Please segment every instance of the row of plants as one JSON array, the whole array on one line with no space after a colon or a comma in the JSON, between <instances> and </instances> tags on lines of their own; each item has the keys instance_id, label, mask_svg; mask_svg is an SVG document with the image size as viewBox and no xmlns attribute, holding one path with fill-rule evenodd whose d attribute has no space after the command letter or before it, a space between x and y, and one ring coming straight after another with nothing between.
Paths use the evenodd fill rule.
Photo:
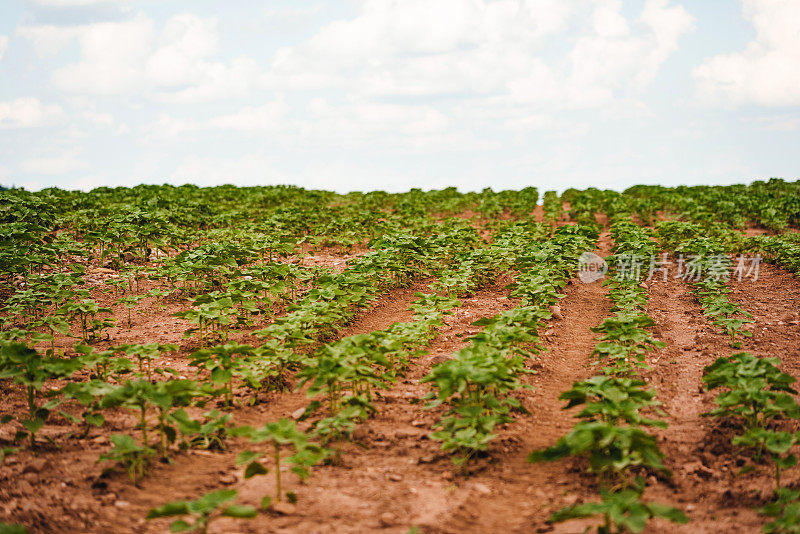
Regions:
<instances>
[{"instance_id":1,"label":"row of plants","mask_svg":"<svg viewBox=\"0 0 800 534\"><path fill-rule=\"evenodd\" d=\"M543 217L544 221L549 223L554 224L560 220L562 211L562 200L558 195L556 191L546 191L543 196Z\"/></svg>"},{"instance_id":2,"label":"row of plants","mask_svg":"<svg viewBox=\"0 0 800 534\"><path fill-rule=\"evenodd\" d=\"M49 364L68 364L70 369L51 369L40 378L40 388L47 379L68 378L81 370L95 371L90 382L69 383L62 390L49 390L48 405L36 407L40 426L58 402L75 399L84 405L85 426L103 426L103 411L121 406L136 411L139 420L140 440L125 434L112 435L113 448L100 458L124 466L134 484L139 481L154 458L167 456L189 446L222 447L230 435L257 436L258 432L231 427L230 415L213 410L204 414L202 419L194 419L188 415L216 397L227 407L233 404L236 383L245 384L252 392L251 403L262 390L288 388L287 372L300 368L300 385L312 379L311 395L323 390L333 399L330 416L312 424L311 435L327 443L348 435L348 429L371 409L371 388L382 380L384 385L399 376L417 350L431 340L443 314L459 302L443 296L418 294L419 298L412 306L415 312L414 321L394 325L385 331L351 337L323 347L310 358L297 353L279 339L271 339L259 347L230 343L201 349L190 355L190 364L198 368L198 381L168 379L152 380L157 376L170 376L174 371L162 368L150 369L150 361L162 353L178 347L114 347L98 352L87 345L79 347L82 357L66 360L54 358L43 362L43 356L19 343L13 348L26 351L30 365L46 369ZM484 283L495 257L486 257L479 266L480 248L458 255L457 249L468 249L475 244L477 233L460 228L431 245L442 258L464 260L453 262L457 268L443 270L452 279L463 281L453 289L458 293L467 293ZM263 473L266 469L257 456L239 456L247 478ZM181 506L153 512L153 517L189 509ZM333 400L350 385L354 394L352 398ZM340 357L333 370L325 364ZM281 493L279 481L274 499L279 501ZM192 525L202 525L206 519L198 518ZM9 358L3 360L3 368L9 368ZM425 267L433 266L433 259L428 259ZM133 356L139 359L137 373ZM382 366L384 370L379 376L375 371ZM152 433L158 434L155 445L152 439ZM274 473L280 477L279 465ZM324 457L317 454L315 462ZM338 293L347 295L345 288ZM321 368L325 372L313 374Z\"/></svg>"},{"instance_id":3,"label":"row of plants","mask_svg":"<svg viewBox=\"0 0 800 534\"><path fill-rule=\"evenodd\" d=\"M749 185L740 184L725 186L679 186L674 188L640 185L630 188L624 192L624 196L637 200L644 199L653 204L659 209L671 213L684 220L702 224L713 224L720 222L738 229L744 229L750 220L767 229L776 232L782 232L792 226L797 227L800 223L800 181L790 182L775 178L766 181L756 181Z\"/></svg>"},{"instance_id":4,"label":"row of plants","mask_svg":"<svg viewBox=\"0 0 800 534\"><path fill-rule=\"evenodd\" d=\"M797 200L800 192L800 181L790 182L774 178L767 181L756 181L749 185L740 184L728 186L682 186L674 187L639 185L630 188L623 192L590 188L585 190L567 189L561 197L571 205L570 214L573 219L582 224L595 224L595 213L603 212L611 219L625 215L637 217L642 224L653 225L658 219L673 219L696 223L713 228L745 230L749 224L755 224L771 232L779 234L800 226L800 201Z\"/></svg>"},{"instance_id":5,"label":"row of plants","mask_svg":"<svg viewBox=\"0 0 800 534\"><path fill-rule=\"evenodd\" d=\"M703 380L706 390L721 390L715 399L717 408L703 415L723 419L732 423L737 432L731 439L731 446L749 457L753 463L744 465L736 475L740 475L754 470L766 461L771 464L775 483L772 502L760 509L761 513L775 519L764 524L763 532L786 533L797 532L800 527L800 491L781 486L781 478L784 471L798 465L798 458L791 450L800 442L800 433L791 429L791 421L800 419L800 407L794 397L798 392L794 388L795 378L780 370L780 358L761 358L746 352L737 352L728 357L721 357L704 369Z\"/></svg>"},{"instance_id":6,"label":"row of plants","mask_svg":"<svg viewBox=\"0 0 800 534\"><path fill-rule=\"evenodd\" d=\"M298 387L308 384L307 393L313 400L306 409L302 419L313 418L312 429L321 436L324 443L349 439L357 424L367 419L376 409L372 401L378 390L390 387L406 370L436 336L438 328L444 325L442 318L460 304L456 297L466 296L492 282L505 267L504 262L509 253L505 245L509 234L527 233L529 240L548 235L544 226L513 222L494 243L488 246L483 243L476 247L469 234L462 235L454 243L444 267L436 272L436 279L429 286L435 293L415 293L417 298L409 307L414 313L411 321L393 324L385 329L346 337L320 347L297 374L300 379ZM328 416L319 419L320 410Z\"/></svg>"},{"instance_id":7,"label":"row of plants","mask_svg":"<svg viewBox=\"0 0 800 534\"><path fill-rule=\"evenodd\" d=\"M796 232L786 232L786 233L770 236L754 236L744 239L739 249L744 252L752 254L760 254L765 261L772 263L788 270L796 275L800 275L800 233Z\"/></svg>"},{"instance_id":8,"label":"row of plants","mask_svg":"<svg viewBox=\"0 0 800 534\"><path fill-rule=\"evenodd\" d=\"M592 227L566 226L556 230L550 239L542 241L525 237L513 229L497 237L495 244L499 247L513 241L513 260L510 265L518 274L510 296L520 300L518 307L473 323L484 328L480 332L468 338L470 344L453 355L453 359L435 365L422 382L431 382L435 389L426 396L430 401L425 408L447 405L447 409L435 426L431 438L442 442L442 450L454 452L453 462L467 469L466 463L477 454L485 452L496 435L494 431L497 426L512 421L512 411L524 411L524 407L509 393L527 387L521 379L523 374L530 372L526 365L528 357L541 351L538 331L552 315L549 308L563 296L559 292L577 267L577 257L595 241L598 235Z\"/></svg>"},{"instance_id":9,"label":"row of plants","mask_svg":"<svg viewBox=\"0 0 800 534\"><path fill-rule=\"evenodd\" d=\"M481 241L475 229L464 227L449 232L443 227L444 232L429 238L416 237L406 234L387 236L371 244L373 251L349 261L347 269L341 273L317 278L316 285L296 304L289 306L287 315L276 318L270 325L256 333L262 337L279 340L286 346L295 349L329 339L338 327L350 321L359 310L375 300L379 294L392 288L408 286L412 281L432 274L439 264L452 258L457 249Z\"/></svg>"},{"instance_id":10,"label":"row of plants","mask_svg":"<svg viewBox=\"0 0 800 534\"><path fill-rule=\"evenodd\" d=\"M654 393L638 375L638 370L646 367L644 361L647 351L665 346L646 329L655 323L646 313L647 291L641 285L641 273L624 268L637 256L655 254L656 246L650 232L627 219L622 218L610 226L614 242L613 255L606 259L612 267L612 276L605 281L614 314L592 330L601 334L594 351L603 372L588 379L576 382L558 398L568 402L563 409L581 408L575 417L579 419L572 430L550 447L532 452L528 458L530 462L553 461L571 457L581 458L588 463L588 471L596 476L596 488L600 495L601 501L571 505L552 514L550 522L560 522L578 518L601 516L602 522L598 527L598 533L637 532L644 530L649 520L658 516L681 524L689 521L682 511L669 506L644 500L646 473L669 474L654 435L647 430L652 427L665 428L666 423L656 417L662 414Z\"/></svg>"}]
</instances>

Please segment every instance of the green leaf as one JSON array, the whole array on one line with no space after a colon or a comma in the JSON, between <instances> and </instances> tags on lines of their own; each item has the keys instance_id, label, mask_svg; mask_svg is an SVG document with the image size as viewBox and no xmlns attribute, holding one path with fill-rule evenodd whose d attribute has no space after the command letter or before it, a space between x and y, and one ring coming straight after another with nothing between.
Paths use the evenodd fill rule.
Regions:
<instances>
[{"instance_id":1,"label":"green leaf","mask_svg":"<svg viewBox=\"0 0 800 534\"><path fill-rule=\"evenodd\" d=\"M239 466L249 463L263 456L263 454L261 453L245 450L238 454L235 461L236 465Z\"/></svg>"},{"instance_id":2,"label":"green leaf","mask_svg":"<svg viewBox=\"0 0 800 534\"><path fill-rule=\"evenodd\" d=\"M257 511L254 507L250 506L242 505L233 505L226 508L222 511L222 516L247 519L252 518L257 516Z\"/></svg>"},{"instance_id":3,"label":"green leaf","mask_svg":"<svg viewBox=\"0 0 800 534\"><path fill-rule=\"evenodd\" d=\"M247 479L251 478L255 476L267 474L269 470L257 461L253 461L246 466L244 473L244 478Z\"/></svg>"},{"instance_id":4,"label":"green leaf","mask_svg":"<svg viewBox=\"0 0 800 534\"><path fill-rule=\"evenodd\" d=\"M164 504L163 506L149 510L149 511L145 518L149 519L174 516L179 515L185 515L189 513L188 504L186 501L174 501Z\"/></svg>"},{"instance_id":5,"label":"green leaf","mask_svg":"<svg viewBox=\"0 0 800 534\"><path fill-rule=\"evenodd\" d=\"M15 524L9 524L0 522L0 534L28 534L27 528L21 525Z\"/></svg>"},{"instance_id":6,"label":"green leaf","mask_svg":"<svg viewBox=\"0 0 800 534\"><path fill-rule=\"evenodd\" d=\"M170 532L185 532L189 531L194 530L194 526L186 521L181 519L171 522L170 528Z\"/></svg>"},{"instance_id":7,"label":"green leaf","mask_svg":"<svg viewBox=\"0 0 800 534\"><path fill-rule=\"evenodd\" d=\"M99 427L103 425L105 421L104 416L99 413L88 413L84 415L84 420L89 424Z\"/></svg>"}]
</instances>

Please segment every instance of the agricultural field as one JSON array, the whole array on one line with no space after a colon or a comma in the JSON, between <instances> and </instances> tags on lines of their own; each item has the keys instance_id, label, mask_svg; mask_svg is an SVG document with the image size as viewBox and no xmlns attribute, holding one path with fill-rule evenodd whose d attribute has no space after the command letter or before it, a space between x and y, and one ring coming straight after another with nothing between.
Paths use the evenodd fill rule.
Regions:
<instances>
[{"instance_id":1,"label":"agricultural field","mask_svg":"<svg viewBox=\"0 0 800 534\"><path fill-rule=\"evenodd\" d=\"M287 186L253 187L136 186L79 192L56 189L0 191L0 533L101 532L455 533L476 532L800 532L800 410L797 381L800 371L800 183L774 179L745 185L680 187L636 186L621 193L599 189L462 193L455 190L336 194Z\"/></svg>"}]
</instances>

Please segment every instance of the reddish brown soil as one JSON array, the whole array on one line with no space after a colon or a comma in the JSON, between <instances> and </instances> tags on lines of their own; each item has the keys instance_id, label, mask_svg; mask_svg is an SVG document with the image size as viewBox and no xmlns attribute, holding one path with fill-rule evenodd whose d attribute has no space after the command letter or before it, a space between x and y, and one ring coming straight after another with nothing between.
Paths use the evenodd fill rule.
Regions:
<instances>
[{"instance_id":1,"label":"reddish brown soil","mask_svg":"<svg viewBox=\"0 0 800 534\"><path fill-rule=\"evenodd\" d=\"M601 284L569 283L560 307L563 318L553 319L542 337L546 350L530 362L536 373L523 378L536 389L516 393L530 414L516 414L516 422L502 427L487 456L474 460L469 477L454 469L448 455L426 436L442 409L426 410L414 402L431 389L419 380L435 365L466 345L466 336L479 330L471 323L516 305L507 298L510 277L504 276L494 285L463 300L427 353L420 356L404 378L375 401L379 413L358 428L352 443L343 446L341 464L315 467L308 484L300 484L292 473L284 473L285 488L297 492L299 502L279 513L263 513L254 521L219 520L212 525L211 532L406 532L415 526L425 533L502 532L579 532L593 523L580 521L551 526L545 521L551 512L567 504L597 499L593 481L579 460L530 465L525 458L531 450L548 446L572 427L573 419L556 397L575 381L598 373L591 354L596 340L590 328L600 323L611 307ZM650 281L648 313L658 322L653 332L669 345L647 357L651 369L643 374L656 390L671 426L657 432L673 477L649 476L647 497L683 508L692 520L685 527L654 520L647 532L757 532L765 521L753 509L766 503L773 481L766 465L738 478L733 476L748 459L729 444L735 428L700 416L713 407L713 393L701 393L702 368L731 350L725 337L705 319L688 284L672 279ZM42 441L36 455L24 447L0 466L0 521L25 524L33 532L166 532L168 520L144 521L148 509L173 499L194 498L209 490L230 487L239 489L241 502L255 504L273 488L272 474L244 481L233 459L247 444L235 440L226 452L193 451L174 454L172 463L156 464L137 488L119 471L104 475L97 458L109 448L109 434L134 431L134 416L126 411L109 413L107 426L83 439L69 437L78 427L55 415L41 433L55 442ZM762 266L759 280L734 283L731 297L754 315L753 338L745 341L742 348L760 355L780 356L787 371L800 377L800 279L771 266ZM186 303L167 303L163 309L147 299L127 330L124 307L114 308L121 325L110 332L114 342L175 342L182 350L159 361L193 377L185 359L192 346L180 337L188 324L169 315ZM410 319L414 292L424 289L426 281L385 295L338 336L366 332ZM258 425L290 415L309 402L303 392L272 393L260 404L235 408L235 423ZM21 413L25 407L22 391L17 387L0 401L1 413ZM789 470L783 484L800 488L800 471ZM602 235L598 252L609 254L610 244L607 234ZM0 445L10 437L8 426L0 428ZM324 264L336 266L331 254ZM96 299L114 300L97 292Z\"/></svg>"}]
</instances>

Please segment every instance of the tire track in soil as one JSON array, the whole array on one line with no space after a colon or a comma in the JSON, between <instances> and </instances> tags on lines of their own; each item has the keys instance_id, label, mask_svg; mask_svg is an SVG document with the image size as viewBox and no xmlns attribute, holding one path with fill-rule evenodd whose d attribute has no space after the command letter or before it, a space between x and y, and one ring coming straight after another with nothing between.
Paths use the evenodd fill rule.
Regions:
<instances>
[{"instance_id":1,"label":"tire track in soil","mask_svg":"<svg viewBox=\"0 0 800 534\"><path fill-rule=\"evenodd\" d=\"M780 319L789 319L800 296L800 279L771 266L763 266L759 281L732 282L730 298L754 315L753 339L745 339L742 349L731 349L726 336L703 316L702 309L689 285L679 280L653 280L649 286L648 312L658 325L652 330L669 345L650 354L647 361L653 370L642 374L654 387L668 417L669 428L656 431L667 465L673 472L672 483L666 480L648 489L647 497L660 502L671 503L683 509L691 519L685 526L656 520L649 532L712 532L758 532L765 521L753 508L762 506L772 491L771 471L765 466L747 475L733 477L742 464L729 441L736 431L731 424L700 416L715 407L713 400L718 392L701 392L703 368L719 357L743 350L762 356L780 356L784 361L784 369L797 377L800 364L800 326ZM790 470L784 478L786 486L798 482L798 476Z\"/></svg>"},{"instance_id":2,"label":"tire track in soil","mask_svg":"<svg viewBox=\"0 0 800 534\"><path fill-rule=\"evenodd\" d=\"M454 513L442 516L438 521L424 526L423 532L439 533L530 532L553 530L545 521L552 511L561 507L585 491L575 477L568 475L569 465L562 462L534 464L527 463L527 456L532 450L549 446L572 427L574 421L562 408L564 404L557 397L575 381L593 375L590 356L596 342L595 335L590 329L600 323L609 312L612 303L605 298L606 290L600 283L585 284L573 278L564 290L566 296L560 303L563 319L551 321L542 342L547 349L534 359L533 367L538 373L522 378L536 389L519 391L516 395L531 415L518 415L515 421L502 430L490 449L490 458L477 466L474 475L468 478L459 477L457 481L466 497ZM611 242L608 233L600 235L598 254L605 255L610 253Z\"/></svg>"}]
</instances>

